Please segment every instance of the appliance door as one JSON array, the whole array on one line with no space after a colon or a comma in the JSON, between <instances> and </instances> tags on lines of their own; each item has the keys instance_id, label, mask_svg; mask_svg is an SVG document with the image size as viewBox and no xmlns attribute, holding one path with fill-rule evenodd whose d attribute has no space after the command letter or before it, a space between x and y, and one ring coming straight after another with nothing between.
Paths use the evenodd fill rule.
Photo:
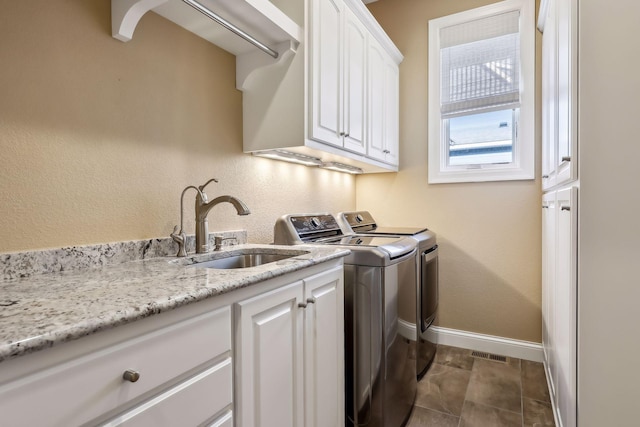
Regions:
<instances>
[{"instance_id":1,"label":"appliance door","mask_svg":"<svg viewBox=\"0 0 640 427\"><path fill-rule=\"evenodd\" d=\"M417 345L417 374L419 378L423 375L433 359L435 352L435 345L427 341L426 332L428 328L432 323L435 318L438 306L439 290L438 251L437 245L421 253L420 270L420 280L417 297L417 330L418 334Z\"/></svg>"},{"instance_id":2,"label":"appliance door","mask_svg":"<svg viewBox=\"0 0 640 427\"><path fill-rule=\"evenodd\" d=\"M399 297L405 289L415 291L417 280L417 254L415 251L411 256L398 263L385 268L384 300L385 304L384 315L385 384L383 409L384 415L384 426L404 426L410 415L417 391L416 360L413 350L413 341L402 335L400 330Z\"/></svg>"},{"instance_id":3,"label":"appliance door","mask_svg":"<svg viewBox=\"0 0 640 427\"><path fill-rule=\"evenodd\" d=\"M422 253L421 260L421 275L420 316L420 325L421 333L424 333L431 324L435 318L438 304L439 293L438 286L439 277L438 268L438 245Z\"/></svg>"},{"instance_id":4,"label":"appliance door","mask_svg":"<svg viewBox=\"0 0 640 427\"><path fill-rule=\"evenodd\" d=\"M417 381L415 373L415 362L411 355L410 341L399 334L398 301L398 289L407 285L415 288L417 267L416 262L416 252L412 252L385 267L374 267L358 265L345 265L345 320L346 398L347 426L386 427L398 427L407 421L414 403L417 387Z\"/></svg>"}]
</instances>

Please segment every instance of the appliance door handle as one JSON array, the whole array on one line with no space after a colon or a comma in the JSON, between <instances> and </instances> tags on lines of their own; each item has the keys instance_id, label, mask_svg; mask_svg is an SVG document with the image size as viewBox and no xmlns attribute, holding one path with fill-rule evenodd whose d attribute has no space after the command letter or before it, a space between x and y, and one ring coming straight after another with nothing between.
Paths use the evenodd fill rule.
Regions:
<instances>
[{"instance_id":1,"label":"appliance door handle","mask_svg":"<svg viewBox=\"0 0 640 427\"><path fill-rule=\"evenodd\" d=\"M434 247L422 253L423 260L424 262L428 262L433 260L433 259L437 258L438 254L438 245L435 245Z\"/></svg>"}]
</instances>

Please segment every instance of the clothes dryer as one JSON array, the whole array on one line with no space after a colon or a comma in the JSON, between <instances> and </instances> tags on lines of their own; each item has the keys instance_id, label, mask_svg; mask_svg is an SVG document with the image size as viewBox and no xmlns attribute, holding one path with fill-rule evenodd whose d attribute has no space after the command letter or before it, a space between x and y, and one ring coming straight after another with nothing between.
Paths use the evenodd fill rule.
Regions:
<instances>
[{"instance_id":1,"label":"clothes dryer","mask_svg":"<svg viewBox=\"0 0 640 427\"><path fill-rule=\"evenodd\" d=\"M368 211L355 211L353 212L342 212L337 215L337 220L344 233L355 233L359 235L409 237L415 240L418 244L417 259L418 270L414 290L405 289L405 292L399 295L400 303L400 318L410 324L415 324L417 335L413 338L416 342L416 371L418 378L422 377L435 358L436 345L427 339L427 331L435 318L437 311L439 295L438 248L436 241L436 234L425 227L380 227Z\"/></svg>"}]
</instances>

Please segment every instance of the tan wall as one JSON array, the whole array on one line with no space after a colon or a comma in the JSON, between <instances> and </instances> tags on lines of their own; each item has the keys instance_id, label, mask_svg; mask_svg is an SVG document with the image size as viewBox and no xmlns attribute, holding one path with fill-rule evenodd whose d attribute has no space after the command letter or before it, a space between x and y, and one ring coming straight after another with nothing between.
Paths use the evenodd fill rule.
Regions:
<instances>
[{"instance_id":1,"label":"tan wall","mask_svg":"<svg viewBox=\"0 0 640 427\"><path fill-rule=\"evenodd\" d=\"M536 181L428 185L427 180L427 111L428 23L430 19L489 4L491 0L466 0L453 2L449 0L380 0L369 5L370 9L405 57L400 69L400 103L401 171L397 174L359 176L356 182L356 204L358 209L368 209L381 224L400 226L427 226L437 233L440 246L440 304L437 325L445 327L537 342L541 342L541 249L540 182Z\"/></svg>"},{"instance_id":2,"label":"tan wall","mask_svg":"<svg viewBox=\"0 0 640 427\"><path fill-rule=\"evenodd\" d=\"M131 41L125 44L111 37L110 0L40 0L18 1L0 0L0 217L0 252L5 252L167 236L179 219L179 196L185 185L203 183L212 176L222 181L207 188L210 197L229 193L242 199L253 210L249 217L238 217L230 205L213 208L210 217L210 230L247 229L252 242L271 242L274 220L285 212L353 209L355 205L355 180L349 175L257 158L242 153L242 94L235 89L235 57L150 12L143 17ZM193 191L185 196L185 230L193 234Z\"/></svg>"}]
</instances>

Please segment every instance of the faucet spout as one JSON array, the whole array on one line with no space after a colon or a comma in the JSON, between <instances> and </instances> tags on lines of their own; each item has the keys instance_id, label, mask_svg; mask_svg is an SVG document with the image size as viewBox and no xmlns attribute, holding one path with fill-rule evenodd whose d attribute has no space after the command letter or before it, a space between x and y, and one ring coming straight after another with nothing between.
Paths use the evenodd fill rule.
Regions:
<instances>
[{"instance_id":1,"label":"faucet spout","mask_svg":"<svg viewBox=\"0 0 640 427\"><path fill-rule=\"evenodd\" d=\"M218 204L225 202L231 203L235 207L237 214L243 216L248 215L251 213L249 209L245 203L235 197L227 195L223 195L225 196L220 196L210 201L207 205L209 205L212 207Z\"/></svg>"},{"instance_id":2,"label":"faucet spout","mask_svg":"<svg viewBox=\"0 0 640 427\"><path fill-rule=\"evenodd\" d=\"M211 209L215 206L221 203L227 202L232 204L236 210L238 215L249 215L250 211L246 204L235 197L228 195L220 196L210 201L207 201L206 194L203 193L196 196L195 217L196 215L196 253L206 253L209 251L208 236L208 221L207 217Z\"/></svg>"}]
</instances>

